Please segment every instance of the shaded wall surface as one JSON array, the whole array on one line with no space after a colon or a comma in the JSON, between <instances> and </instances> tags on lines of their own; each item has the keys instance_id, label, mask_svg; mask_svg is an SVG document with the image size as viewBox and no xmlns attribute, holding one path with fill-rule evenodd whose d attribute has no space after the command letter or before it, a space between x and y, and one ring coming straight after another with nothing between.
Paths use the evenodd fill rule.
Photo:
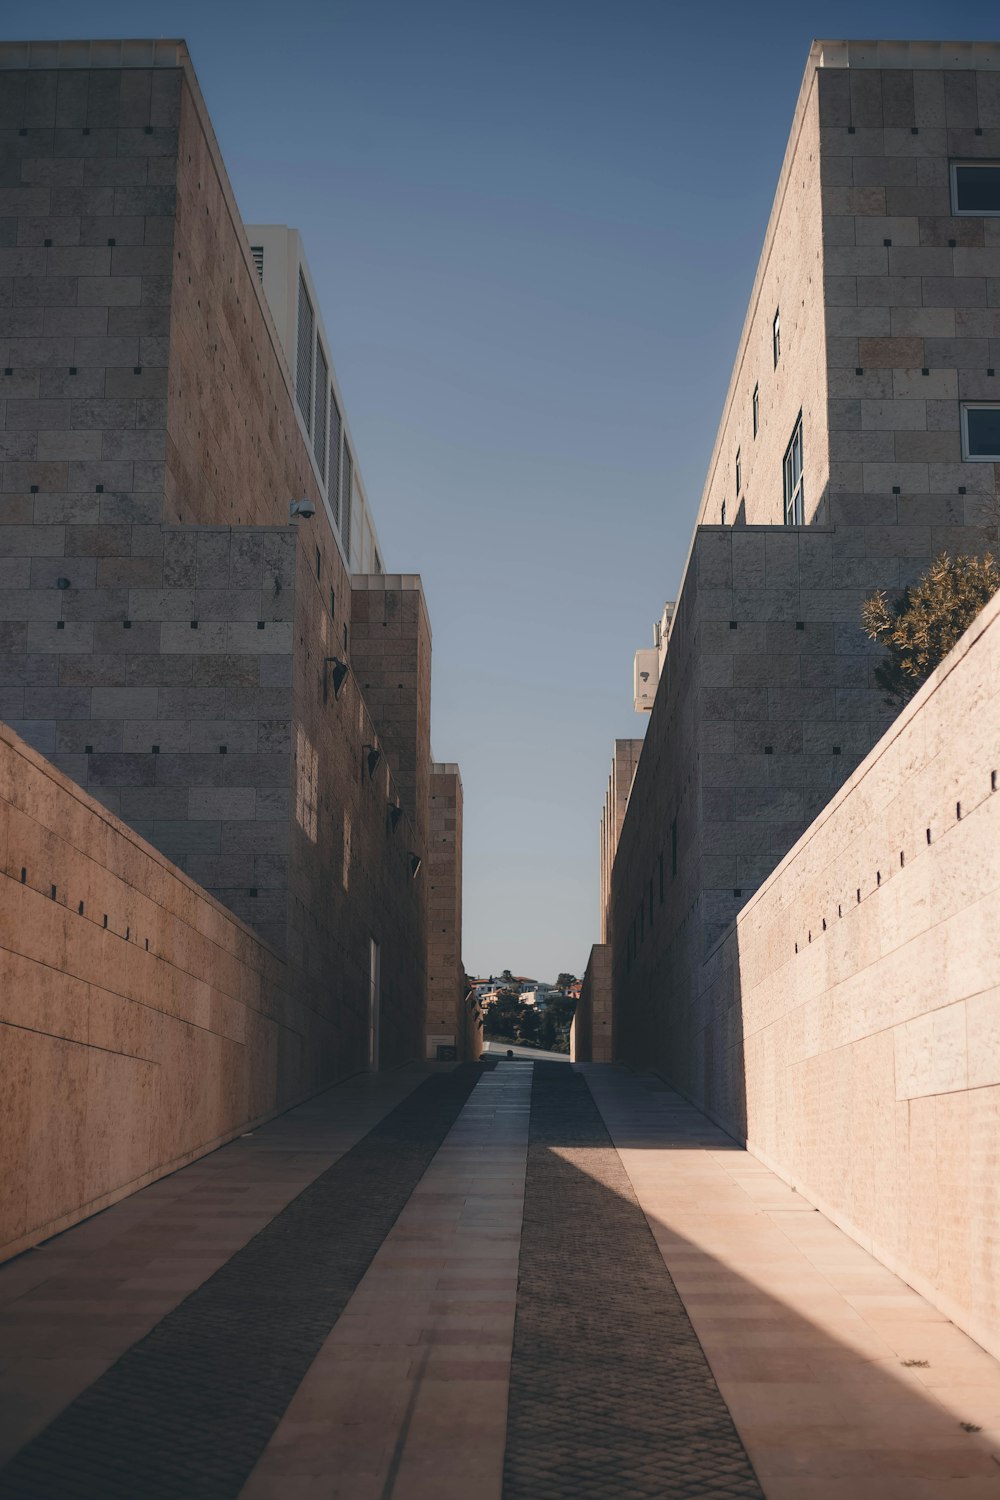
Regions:
<instances>
[{"instance_id":1,"label":"shaded wall surface","mask_svg":"<svg viewBox=\"0 0 1000 1500\"><path fill-rule=\"evenodd\" d=\"M671 1081L991 1350L1000 1353L1000 934L996 918L1000 871L1000 598L994 601L757 893L697 972L690 991L663 997L658 1060Z\"/></svg>"},{"instance_id":2,"label":"shaded wall surface","mask_svg":"<svg viewBox=\"0 0 1000 1500\"><path fill-rule=\"evenodd\" d=\"M481 1034L476 1024L476 1012L465 1003L468 987L461 952L462 916L462 851L463 789L458 765L454 763L433 763L431 769L430 819L427 883L429 892L427 1050L431 1056L430 1037L453 1036L459 1058L474 1059L481 1052Z\"/></svg>"},{"instance_id":3,"label":"shaded wall surface","mask_svg":"<svg viewBox=\"0 0 1000 1500\"><path fill-rule=\"evenodd\" d=\"M332 691L333 661L350 664L351 579L325 514L291 376L260 285L215 137L183 43L50 47L29 67L22 48L0 47L0 174L9 234L0 250L0 295L7 301L0 380L0 713L24 738L191 875L288 959L302 1000L316 1016L321 1078L332 1080L367 1065L373 943L377 944L383 1065L420 1053L426 992L426 893L409 875L409 850L425 858L429 753L429 630L398 693L407 707L407 753L367 774L364 750L397 733L398 717L373 693L370 705L354 673ZM289 526L289 499L312 497L317 515ZM388 807L403 800L403 823L389 827Z\"/></svg>"},{"instance_id":4,"label":"shaded wall surface","mask_svg":"<svg viewBox=\"0 0 1000 1500\"><path fill-rule=\"evenodd\" d=\"M610 1062L614 1060L611 972L611 946L602 942L592 946L582 983L580 997L577 1004L571 1029L570 1048L573 1061Z\"/></svg>"},{"instance_id":5,"label":"shaded wall surface","mask_svg":"<svg viewBox=\"0 0 1000 1500\"><path fill-rule=\"evenodd\" d=\"M330 1023L312 1010L280 959L254 932L4 726L0 725L0 1223L0 1259L8 1257L133 1191L319 1088L329 1059Z\"/></svg>"}]
</instances>

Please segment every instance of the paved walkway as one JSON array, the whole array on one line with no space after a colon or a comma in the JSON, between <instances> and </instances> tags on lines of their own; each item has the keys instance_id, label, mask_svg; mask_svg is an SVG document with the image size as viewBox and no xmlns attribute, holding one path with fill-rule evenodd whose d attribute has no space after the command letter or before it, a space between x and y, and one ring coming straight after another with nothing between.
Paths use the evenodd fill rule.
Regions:
<instances>
[{"instance_id":1,"label":"paved walkway","mask_svg":"<svg viewBox=\"0 0 1000 1500\"><path fill-rule=\"evenodd\" d=\"M414 1070L351 1081L0 1268L0 1464L0 1500L148 1500L550 1500L764 1496L774 1500L1000 1500L1000 1366L677 1096L618 1069L513 1060L488 1069Z\"/></svg>"}]
</instances>

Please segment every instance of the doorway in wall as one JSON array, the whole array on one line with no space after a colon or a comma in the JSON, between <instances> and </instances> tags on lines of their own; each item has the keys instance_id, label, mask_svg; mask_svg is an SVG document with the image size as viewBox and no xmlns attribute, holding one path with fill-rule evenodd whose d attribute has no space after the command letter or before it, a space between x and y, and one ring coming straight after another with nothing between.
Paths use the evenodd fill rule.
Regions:
<instances>
[{"instance_id":1,"label":"doorway in wall","mask_svg":"<svg viewBox=\"0 0 1000 1500\"><path fill-rule=\"evenodd\" d=\"M373 937L370 942L369 1008L368 1066L370 1071L377 1071L379 1067L380 992L380 945Z\"/></svg>"}]
</instances>

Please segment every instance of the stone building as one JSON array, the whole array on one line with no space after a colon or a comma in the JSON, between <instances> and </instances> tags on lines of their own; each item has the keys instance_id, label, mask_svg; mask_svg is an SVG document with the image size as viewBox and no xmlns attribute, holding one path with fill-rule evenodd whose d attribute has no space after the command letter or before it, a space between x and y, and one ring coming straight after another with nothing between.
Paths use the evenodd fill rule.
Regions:
<instances>
[{"instance_id":1,"label":"stone building","mask_svg":"<svg viewBox=\"0 0 1000 1500\"><path fill-rule=\"evenodd\" d=\"M279 1104L365 1066L392 1066L426 1051L430 805L430 627L419 576L385 573L315 293L294 232L282 230L292 291L307 291L294 310L294 340L269 303L259 240L248 241L184 43L174 41L0 45L0 460L0 581L0 714L21 736L261 935L285 966L301 1045L275 1097ZM460 901L454 893L450 952L460 953Z\"/></svg>"},{"instance_id":2,"label":"stone building","mask_svg":"<svg viewBox=\"0 0 1000 1500\"><path fill-rule=\"evenodd\" d=\"M898 590L942 551L981 550L997 542L1000 406L1000 44L817 42L811 49L677 602L660 654L658 688L632 781L618 745L602 830L602 935L611 946L616 1054L678 1074L693 1057L689 1002L703 965L748 900L884 732L893 714L873 680L875 649L858 624L861 602L875 587ZM618 819L623 776L628 805Z\"/></svg>"}]
</instances>

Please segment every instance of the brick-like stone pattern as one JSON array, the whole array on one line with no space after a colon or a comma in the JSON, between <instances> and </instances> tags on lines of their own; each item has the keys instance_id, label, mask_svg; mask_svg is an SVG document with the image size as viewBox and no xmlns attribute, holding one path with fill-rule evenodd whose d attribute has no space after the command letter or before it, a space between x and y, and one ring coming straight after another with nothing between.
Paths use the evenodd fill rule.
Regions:
<instances>
[{"instance_id":1,"label":"brick-like stone pattern","mask_svg":"<svg viewBox=\"0 0 1000 1500\"><path fill-rule=\"evenodd\" d=\"M534 1063L530 1124L502 1500L605 1500L612 1495L652 1500L761 1500L762 1492L700 1344L582 1074L561 1063ZM573 1224L572 1243L567 1247L568 1225Z\"/></svg>"},{"instance_id":2,"label":"brick-like stone pattern","mask_svg":"<svg viewBox=\"0 0 1000 1500\"><path fill-rule=\"evenodd\" d=\"M616 739L600 828L600 903L601 943L607 942L610 929L610 912L612 872L628 798L643 745L643 739Z\"/></svg>"},{"instance_id":3,"label":"brick-like stone pattern","mask_svg":"<svg viewBox=\"0 0 1000 1500\"><path fill-rule=\"evenodd\" d=\"M626 1057L663 1059L668 996L684 993L703 959L753 893L880 736L893 716L872 676L879 655L858 624L863 590L842 579L836 530L796 528L699 528L622 829L614 871L612 915L616 1045Z\"/></svg>"},{"instance_id":4,"label":"brick-like stone pattern","mask_svg":"<svg viewBox=\"0 0 1000 1500\"><path fill-rule=\"evenodd\" d=\"M854 64L807 69L698 519L716 525L725 500L727 521L778 524L783 518L782 460L800 410L804 421L805 517L836 525L843 533L845 567L872 586L887 586L880 566L886 556L898 557L905 582L942 551L997 544L997 469L993 464L961 460L960 402L1000 400L1000 231L995 218L952 214L949 162L1000 157L994 71L882 68ZM775 366L772 351L772 319L781 306L781 357ZM752 391L759 386L759 431L753 435ZM736 497L736 451L740 451L741 491Z\"/></svg>"},{"instance_id":5,"label":"brick-like stone pattern","mask_svg":"<svg viewBox=\"0 0 1000 1500\"><path fill-rule=\"evenodd\" d=\"M431 1077L295 1198L242 1248L130 1349L15 1456L0 1475L0 1490L8 1500L59 1494L67 1500L131 1500L138 1495L213 1500L235 1500L302 1379L481 1076L480 1067L466 1067Z\"/></svg>"},{"instance_id":6,"label":"brick-like stone pattern","mask_svg":"<svg viewBox=\"0 0 1000 1500\"><path fill-rule=\"evenodd\" d=\"M997 598L799 841L683 988L660 992L655 1031L647 1014L630 1033L679 1089L706 1110L993 1353L1000 1353L1000 1285L995 1250L1000 1234L995 1146L1000 1128L1000 940L995 917L1000 878L1000 604Z\"/></svg>"},{"instance_id":7,"label":"brick-like stone pattern","mask_svg":"<svg viewBox=\"0 0 1000 1500\"><path fill-rule=\"evenodd\" d=\"M363 748L381 739L354 677L333 697L329 659L350 660L351 580L322 506L307 445L296 417L294 391L201 96L183 48L160 45L155 66L93 67L63 67L3 67L0 131L4 243L0 251L0 424L3 470L0 485L0 715L249 922L293 964L324 1037L320 1050L328 1081L365 1065L368 1058L370 944L380 944L382 1061L391 1065L420 1052L426 991L426 893L409 875L409 850L426 859L430 643L428 632L409 693L410 747L402 800L386 757L374 779L362 775ZM312 497L317 517L289 527L288 501ZM407 803L404 823L391 833L387 812L398 799Z\"/></svg>"},{"instance_id":8,"label":"brick-like stone pattern","mask_svg":"<svg viewBox=\"0 0 1000 1500\"><path fill-rule=\"evenodd\" d=\"M613 1027L612 964L612 949L609 943L599 943L592 946L585 971L571 1029L571 1057L574 1062L612 1062L615 1056Z\"/></svg>"},{"instance_id":9,"label":"brick-like stone pattern","mask_svg":"<svg viewBox=\"0 0 1000 1500\"><path fill-rule=\"evenodd\" d=\"M428 851L428 998L426 1035L454 1035L458 1056L473 1059L479 1055L481 1034L475 1023L475 1013L466 1003L467 984L462 956L462 845L463 789L458 765L449 763L431 763L430 820Z\"/></svg>"}]
</instances>

